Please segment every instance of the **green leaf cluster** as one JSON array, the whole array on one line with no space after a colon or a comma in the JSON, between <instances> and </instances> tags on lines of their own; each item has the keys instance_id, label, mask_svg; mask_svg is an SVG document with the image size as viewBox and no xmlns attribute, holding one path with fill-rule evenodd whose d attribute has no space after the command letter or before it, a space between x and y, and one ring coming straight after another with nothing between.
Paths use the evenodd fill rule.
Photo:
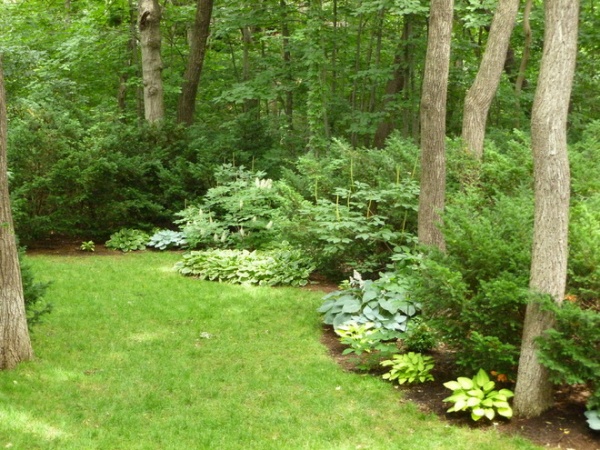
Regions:
<instances>
[{"instance_id":1,"label":"green leaf cluster","mask_svg":"<svg viewBox=\"0 0 600 450\"><path fill-rule=\"evenodd\" d=\"M105 244L107 248L125 252L141 250L145 250L149 239L149 235L143 231L135 229L129 229L125 228L111 235L109 240Z\"/></svg>"},{"instance_id":2,"label":"green leaf cluster","mask_svg":"<svg viewBox=\"0 0 600 450\"><path fill-rule=\"evenodd\" d=\"M552 329L546 331L537 341L539 359L542 364L549 369L552 380L557 383L580 384L587 384L593 394L588 402L588 407L592 409L600 409L600 312L582 308L578 305L569 301L564 301L561 307L550 299L543 299L544 307L553 312L555 319L555 323Z\"/></svg>"},{"instance_id":3,"label":"green leaf cluster","mask_svg":"<svg viewBox=\"0 0 600 450\"><path fill-rule=\"evenodd\" d=\"M359 273L355 272L343 289L327 294L323 299L325 303L317 310L324 315L323 319L324 323L332 325L336 329L349 322L360 324L372 323L375 328L389 330L401 333L407 330L409 319L417 315L421 309L421 305L410 298L408 281L397 274L391 273L381 273L377 280L363 280Z\"/></svg>"},{"instance_id":4,"label":"green leaf cluster","mask_svg":"<svg viewBox=\"0 0 600 450\"><path fill-rule=\"evenodd\" d=\"M509 419L514 415L508 399L514 396L513 392L507 389L495 390L495 382L491 381L487 373L481 368L473 378L462 377L458 377L457 380L444 383L445 387L453 391L453 394L442 401L452 403L454 405L446 411L449 412L470 411L472 420L477 421L483 417L492 420L497 414Z\"/></svg>"},{"instance_id":5,"label":"green leaf cluster","mask_svg":"<svg viewBox=\"0 0 600 450\"><path fill-rule=\"evenodd\" d=\"M588 424L591 429L594 430L600 430L600 410L589 410L584 413L587 419Z\"/></svg>"},{"instance_id":6,"label":"green leaf cluster","mask_svg":"<svg viewBox=\"0 0 600 450\"><path fill-rule=\"evenodd\" d=\"M169 248L179 248L187 246L187 241L183 233L181 232L170 230L159 230L152 235L146 245L150 247L156 248L160 250L165 250Z\"/></svg>"},{"instance_id":7,"label":"green leaf cluster","mask_svg":"<svg viewBox=\"0 0 600 450\"><path fill-rule=\"evenodd\" d=\"M310 259L303 255L301 251L284 246L282 248L262 251L258 250L252 251L245 250L217 249L202 251L192 251L182 256L183 260L175 266L181 275L195 276L203 280L217 281L238 284L269 286L281 285L298 286L306 285L314 267Z\"/></svg>"},{"instance_id":8,"label":"green leaf cluster","mask_svg":"<svg viewBox=\"0 0 600 450\"><path fill-rule=\"evenodd\" d=\"M392 381L397 380L399 384L423 383L427 381L433 381L434 378L430 372L434 368L433 358L429 356L425 356L419 353L409 352L407 353L394 355L391 360L382 361L381 365L385 367L391 367L390 371L382 376L384 379Z\"/></svg>"},{"instance_id":9,"label":"green leaf cluster","mask_svg":"<svg viewBox=\"0 0 600 450\"><path fill-rule=\"evenodd\" d=\"M362 370L369 370L377 366L382 358L387 358L394 354L398 349L396 343L397 337L397 333L387 330L375 328L374 324L370 322L362 324L358 324L354 322L349 322L333 330L339 337L341 343L348 346L343 352L344 355L353 354L357 355L356 366Z\"/></svg>"},{"instance_id":10,"label":"green leaf cluster","mask_svg":"<svg viewBox=\"0 0 600 450\"><path fill-rule=\"evenodd\" d=\"M191 206L176 214L181 218L176 221L191 248L238 248L253 249L265 247L275 241L279 221L279 207L282 200L277 188L271 179L267 179L264 172L247 170L243 166L235 167L227 163L216 170L215 175L217 186L210 188L197 206Z\"/></svg>"}]
</instances>

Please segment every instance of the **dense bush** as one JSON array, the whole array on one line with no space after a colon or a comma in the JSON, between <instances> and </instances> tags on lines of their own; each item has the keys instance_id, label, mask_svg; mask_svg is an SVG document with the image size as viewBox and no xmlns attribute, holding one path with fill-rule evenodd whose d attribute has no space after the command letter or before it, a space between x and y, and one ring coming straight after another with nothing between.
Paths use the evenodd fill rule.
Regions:
<instances>
[{"instance_id":1,"label":"dense bush","mask_svg":"<svg viewBox=\"0 0 600 450\"><path fill-rule=\"evenodd\" d=\"M280 191L272 180L264 178L265 172L255 172L228 164L220 167L215 171L216 186L209 189L198 206L190 206L176 215L180 217L177 221L190 247L195 248L233 248L254 249L266 247L274 241L279 241L278 232L283 201Z\"/></svg>"},{"instance_id":2,"label":"dense bush","mask_svg":"<svg viewBox=\"0 0 600 450\"><path fill-rule=\"evenodd\" d=\"M140 126L123 123L101 121L95 123L93 117L82 117L72 110L44 105L33 105L29 113L16 114L11 123L9 138L9 159L12 172L11 188L17 230L25 242L55 235L78 237L106 238L110 230L126 227L147 229L168 224L174 212L182 208L187 200L195 198L204 193L210 184L212 168L208 154L198 147L193 132L167 123L159 127Z\"/></svg>"},{"instance_id":3,"label":"dense bush","mask_svg":"<svg viewBox=\"0 0 600 450\"><path fill-rule=\"evenodd\" d=\"M417 167L418 153L414 145L395 136L384 150L352 149L345 143L336 141L326 156L316 157L312 154L299 158L295 171L285 171L285 182L303 195L306 201L300 204L295 214L282 224L282 233L285 239L302 247L312 255L320 271L335 279L342 279L356 270L367 276L375 276L379 271L384 270L395 250L402 246L413 246L416 240L416 214L418 199Z\"/></svg>"},{"instance_id":4,"label":"dense bush","mask_svg":"<svg viewBox=\"0 0 600 450\"><path fill-rule=\"evenodd\" d=\"M422 304L427 323L438 333L440 339L456 351L457 364L467 370L474 372L481 368L515 376L518 359L525 306L529 298L528 286L530 265L531 240L533 225L533 198L531 187L529 149L525 146L526 141L519 138L500 150L492 145L487 147L485 160L480 166L464 154L453 154L452 177L456 181L452 188L444 218L443 230L446 240L447 252L429 252L422 263L415 294ZM519 165L510 171L511 161L520 161Z\"/></svg>"},{"instance_id":5,"label":"dense bush","mask_svg":"<svg viewBox=\"0 0 600 450\"><path fill-rule=\"evenodd\" d=\"M49 314L52 310L52 305L44 300L43 297L50 283L35 281L34 274L29 264L23 259L23 251L19 251L19 257L26 314L28 327L31 330L33 326L41 322L43 316Z\"/></svg>"},{"instance_id":6,"label":"dense bush","mask_svg":"<svg viewBox=\"0 0 600 450\"><path fill-rule=\"evenodd\" d=\"M583 309L573 301L565 301L560 308L553 301L545 300L545 306L554 313L556 320L553 329L546 331L538 341L539 353L541 362L549 369L553 379L556 383L581 384L589 384L593 394L588 405L591 409L600 409L600 311L596 311Z\"/></svg>"}]
</instances>

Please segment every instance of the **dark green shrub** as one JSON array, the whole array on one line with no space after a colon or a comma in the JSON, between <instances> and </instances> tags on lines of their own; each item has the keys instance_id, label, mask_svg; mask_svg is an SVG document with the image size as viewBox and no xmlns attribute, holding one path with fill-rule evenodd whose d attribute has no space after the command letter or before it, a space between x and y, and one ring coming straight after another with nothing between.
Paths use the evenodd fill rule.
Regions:
<instances>
[{"instance_id":1,"label":"dark green shrub","mask_svg":"<svg viewBox=\"0 0 600 450\"><path fill-rule=\"evenodd\" d=\"M492 147L476 176L469 175L465 178L473 181L451 194L445 215L443 229L448 250L445 254L434 252L428 254L422 265L420 283L415 293L422 304L427 323L439 334L439 338L456 350L457 364L467 370L474 371L483 368L514 376L518 359L524 310L529 297L528 284L529 279L531 240L533 225L533 201L529 178L524 180L526 169L505 173L504 166L509 163L504 154L497 155ZM521 153L521 147L516 145L507 154Z\"/></svg>"},{"instance_id":2,"label":"dark green shrub","mask_svg":"<svg viewBox=\"0 0 600 450\"><path fill-rule=\"evenodd\" d=\"M582 309L575 302L565 301L560 308L550 300L545 300L545 307L555 314L556 322L553 328L547 331L537 341L540 360L550 371L553 381L557 383L578 384L588 384L593 394L589 401L588 406L592 409L600 409L600 311Z\"/></svg>"},{"instance_id":3,"label":"dark green shrub","mask_svg":"<svg viewBox=\"0 0 600 450\"><path fill-rule=\"evenodd\" d=\"M35 281L34 274L29 264L24 260L22 250L19 253L19 260L20 264L27 321L28 326L31 331L33 326L39 324L44 316L52 312L52 305L44 300L43 297L50 284L49 282L41 282Z\"/></svg>"}]
</instances>

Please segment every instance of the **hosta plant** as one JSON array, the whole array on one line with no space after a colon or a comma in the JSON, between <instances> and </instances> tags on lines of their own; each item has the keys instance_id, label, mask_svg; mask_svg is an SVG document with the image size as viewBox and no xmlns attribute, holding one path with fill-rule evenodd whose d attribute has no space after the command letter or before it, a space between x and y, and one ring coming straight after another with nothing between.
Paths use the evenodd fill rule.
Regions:
<instances>
[{"instance_id":1,"label":"hosta plant","mask_svg":"<svg viewBox=\"0 0 600 450\"><path fill-rule=\"evenodd\" d=\"M472 420L476 421L484 417L492 420L497 414L507 418L511 418L513 414L512 409L507 400L514 396L513 392L507 389L495 390L495 382L491 381L487 373L481 368L473 378L462 377L458 377L457 380L444 383L445 387L453 391L453 394L442 401L452 403L454 405L446 412L470 411Z\"/></svg>"},{"instance_id":2,"label":"hosta plant","mask_svg":"<svg viewBox=\"0 0 600 450\"><path fill-rule=\"evenodd\" d=\"M328 294L323 298L324 304L317 310L324 314L323 323L332 325L336 329L350 321L358 324L371 323L378 329L383 329L398 332L397 337L407 330L409 319L419 313L421 308L419 303L412 300L409 295L408 288L408 282L400 276L394 273L382 273L378 280L362 280L360 274L355 272L343 289Z\"/></svg>"},{"instance_id":3,"label":"hosta plant","mask_svg":"<svg viewBox=\"0 0 600 450\"><path fill-rule=\"evenodd\" d=\"M381 362L382 367L392 367L389 372L383 375L383 378L392 381L397 380L399 384L412 383L423 383L427 381L433 381L434 377L430 373L434 366L433 358L429 356L424 356L419 353L410 352L405 354L395 354L392 359Z\"/></svg>"},{"instance_id":4,"label":"hosta plant","mask_svg":"<svg viewBox=\"0 0 600 450\"><path fill-rule=\"evenodd\" d=\"M600 430L600 410L589 410L584 413L587 419L588 424L591 429L594 430Z\"/></svg>"},{"instance_id":5,"label":"hosta plant","mask_svg":"<svg viewBox=\"0 0 600 450\"><path fill-rule=\"evenodd\" d=\"M174 231L166 229L164 230L160 230L156 232L151 236L147 246L159 249L160 250L165 250L169 248L178 248L185 247L187 244L186 238L182 232Z\"/></svg>"},{"instance_id":6,"label":"hosta plant","mask_svg":"<svg viewBox=\"0 0 600 450\"><path fill-rule=\"evenodd\" d=\"M148 234L140 230L134 229L122 229L111 235L109 241L106 242L106 247L111 249L118 250L125 252L140 250L144 250L149 239Z\"/></svg>"},{"instance_id":7,"label":"hosta plant","mask_svg":"<svg viewBox=\"0 0 600 450\"><path fill-rule=\"evenodd\" d=\"M80 250L88 252L94 252L95 250L95 244L94 242L90 240L91 241L86 241L82 242L80 246Z\"/></svg>"},{"instance_id":8,"label":"hosta plant","mask_svg":"<svg viewBox=\"0 0 600 450\"><path fill-rule=\"evenodd\" d=\"M369 370L378 365L381 359L389 357L398 351L396 333L381 329L376 329L373 323L358 324L354 322L349 322L343 325L334 330L340 338L341 343L348 346L343 352L344 356L352 353L357 356L356 363L357 368L364 370Z\"/></svg>"},{"instance_id":9,"label":"hosta plant","mask_svg":"<svg viewBox=\"0 0 600 450\"><path fill-rule=\"evenodd\" d=\"M267 251L221 250L193 251L183 255L183 260L175 266L181 275L195 276L203 280L225 282L237 284L260 285L272 286L277 285L303 286L307 284L308 278L314 269L312 261L299 250L287 247Z\"/></svg>"}]
</instances>

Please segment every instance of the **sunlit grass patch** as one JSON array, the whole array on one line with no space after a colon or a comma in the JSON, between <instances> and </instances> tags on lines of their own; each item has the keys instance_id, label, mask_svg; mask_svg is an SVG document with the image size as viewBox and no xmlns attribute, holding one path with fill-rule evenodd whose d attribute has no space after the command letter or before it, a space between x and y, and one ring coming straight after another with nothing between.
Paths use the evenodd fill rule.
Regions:
<instances>
[{"instance_id":1,"label":"sunlit grass patch","mask_svg":"<svg viewBox=\"0 0 600 450\"><path fill-rule=\"evenodd\" d=\"M54 280L47 296L56 309L33 333L36 361L21 365L16 371L0 373L0 411L11 420L0 420L0 445L21 449L347 449L365 448L376 449L529 449L534 447L524 441L501 436L494 430L483 432L450 427L412 405L401 403L399 392L376 377L347 373L338 367L320 342L321 324L316 311L322 294L291 288L240 287L185 278L163 268L173 265L179 254L146 252L142 254L80 258L37 256L30 259L39 279Z\"/></svg>"}]
</instances>

